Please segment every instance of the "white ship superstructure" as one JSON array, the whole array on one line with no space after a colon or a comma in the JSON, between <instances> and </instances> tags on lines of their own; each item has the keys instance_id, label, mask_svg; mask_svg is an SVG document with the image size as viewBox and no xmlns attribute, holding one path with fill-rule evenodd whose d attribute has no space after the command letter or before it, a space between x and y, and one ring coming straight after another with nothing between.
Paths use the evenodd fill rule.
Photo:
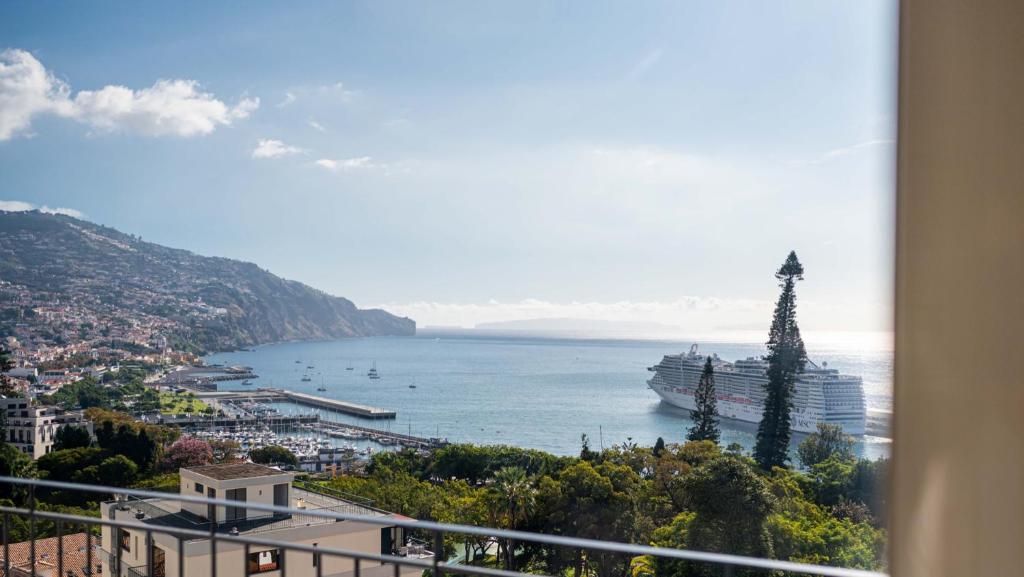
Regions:
<instances>
[{"instance_id":1,"label":"white ship superstructure","mask_svg":"<svg viewBox=\"0 0 1024 577\"><path fill-rule=\"evenodd\" d=\"M859 376L844 375L822 363L820 367L808 361L804 371L797 377L790 424L795 432L815 432L818 422L839 425L850 435L864 435L866 408L862 381ZM731 363L719 359L717 355L710 355L714 372L718 413L722 417L755 423L761 421L768 379L766 374L767 361L751 357ZM698 353L696 344L686 353L665 356L660 363L647 369L655 374L646 384L670 405L691 410L695 409L694 395L707 357Z\"/></svg>"}]
</instances>

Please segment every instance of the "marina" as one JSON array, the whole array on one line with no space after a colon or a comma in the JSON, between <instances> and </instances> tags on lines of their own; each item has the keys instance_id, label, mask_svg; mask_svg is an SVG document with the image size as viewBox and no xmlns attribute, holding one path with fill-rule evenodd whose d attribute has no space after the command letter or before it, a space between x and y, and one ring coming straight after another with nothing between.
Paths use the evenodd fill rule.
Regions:
<instances>
[{"instance_id":1,"label":"marina","mask_svg":"<svg viewBox=\"0 0 1024 577\"><path fill-rule=\"evenodd\" d=\"M257 389L250 392L199 392L196 396L216 409L219 416L189 415L164 415L153 420L163 424L179 426L202 438L221 438L237 441L245 450L270 444L278 444L288 448L301 458L312 457L322 450L356 449L345 442L363 441L382 446L422 449L443 446L447 442L438 438L427 438L366 426L340 422L324 418L321 412L334 412L374 419L374 415L389 415L394 418L395 412L368 406L276 389ZM302 407L314 407L317 412L283 412L273 406L278 403L289 403Z\"/></svg>"}]
</instances>

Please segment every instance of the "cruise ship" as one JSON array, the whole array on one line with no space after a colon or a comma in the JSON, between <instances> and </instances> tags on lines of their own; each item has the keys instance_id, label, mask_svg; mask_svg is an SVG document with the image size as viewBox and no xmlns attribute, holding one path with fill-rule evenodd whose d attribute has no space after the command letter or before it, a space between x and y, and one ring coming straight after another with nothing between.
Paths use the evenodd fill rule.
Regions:
<instances>
[{"instance_id":1,"label":"cruise ship","mask_svg":"<svg viewBox=\"0 0 1024 577\"><path fill-rule=\"evenodd\" d=\"M808 360L804 372L797 376L791 416L791 426L794 431L805 433L815 432L818 422L840 425L849 435L864 435L866 423L866 407L862 381L859 376L844 375L822 363L820 367ZM729 364L712 353L718 413L721 417L759 424L762 417L767 383L767 361L752 357ZM687 353L665 355L660 363L647 369L655 374L647 383L664 401L677 407L691 410L695 409L694 395L707 357L698 352L698 347L695 343Z\"/></svg>"}]
</instances>

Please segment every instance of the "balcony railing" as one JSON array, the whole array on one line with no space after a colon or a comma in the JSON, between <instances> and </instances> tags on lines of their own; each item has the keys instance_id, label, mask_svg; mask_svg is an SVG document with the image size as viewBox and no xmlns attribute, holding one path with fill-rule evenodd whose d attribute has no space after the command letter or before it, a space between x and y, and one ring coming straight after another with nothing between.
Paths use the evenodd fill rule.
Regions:
<instances>
[{"instance_id":1,"label":"balcony railing","mask_svg":"<svg viewBox=\"0 0 1024 577\"><path fill-rule=\"evenodd\" d=\"M214 522L205 519L183 510L176 510L162 505L169 501L177 501L176 496L170 495L160 500L140 498L127 494L125 499L117 501L116 507L138 520L150 523L200 531L207 533L212 530L218 532L232 532L252 534L278 530L337 522L334 518L327 517L317 514L322 512L356 514L367 514L377 511L361 504L341 502L339 497L324 492L322 496L338 503L322 507L295 509L290 509L291 513L270 512L266 514L238 519L225 519ZM311 491L293 488L293 495L309 503L315 503L317 494ZM236 507L241 506L247 509L255 509L249 502L234 502Z\"/></svg>"},{"instance_id":2,"label":"balcony railing","mask_svg":"<svg viewBox=\"0 0 1024 577\"><path fill-rule=\"evenodd\" d=\"M422 543L396 549L399 554L387 554L290 542L231 531L224 533L211 524L206 530L149 522L145 518L105 519L38 510L30 496L28 508L0 506L4 544L3 576L11 576L8 538L13 517L26 518L33 536L38 520L53 521L60 544L66 526L87 527L87 546L91 568L92 543L96 540L91 531L96 527L123 528L138 531L145 535L146 551L151 550L154 536L159 534L173 536L177 543L177 577L186 576L185 542L203 539L209 540L208 567L201 571L210 577L251 577L249 563L240 563L236 573L218 575L217 546L223 543L238 544L244 547L245 558L249 558L250 547L262 552L269 548L312 555L319 559L338 558L352 560L353 570L343 574L347 577L401 577L403 570L429 571L432 577L442 577L446 574L488 577L526 577L529 573L465 564L443 559L445 536L472 536L493 540L500 539L521 545L530 543L599 555L612 555L625 560L643 557L692 565L715 567L721 575L730 576L739 571L758 570L765 575L782 573L831 577L887 577L884 573L728 554L656 547L498 529L420 521L389 515L370 515L328 510L303 510L246 502L246 508L282 516L299 515L320 518L330 523L347 521L383 527L401 527L411 532L431 536L433 554ZM105 487L41 480L0 477L0 482L25 489L31 497L36 487L51 489L89 492L133 498L133 506L141 499L168 500L205 505L238 506L235 501L112 487ZM158 577L151 564L133 568L130 577ZM288 566L283 561L276 570L280 577L287 577ZM333 577L323 575L324 562L316 563L315 577ZM31 577L39 577L32 563ZM35 557L34 538L31 556Z\"/></svg>"}]
</instances>

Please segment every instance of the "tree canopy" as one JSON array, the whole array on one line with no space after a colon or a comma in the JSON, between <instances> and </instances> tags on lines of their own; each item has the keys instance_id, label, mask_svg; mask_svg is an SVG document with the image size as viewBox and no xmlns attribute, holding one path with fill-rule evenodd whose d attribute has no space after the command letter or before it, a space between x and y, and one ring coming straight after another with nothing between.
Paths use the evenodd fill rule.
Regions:
<instances>
[{"instance_id":1,"label":"tree canopy","mask_svg":"<svg viewBox=\"0 0 1024 577\"><path fill-rule=\"evenodd\" d=\"M796 375L803 371L806 360L806 352L796 319L796 305L795 282L803 279L804 269L792 250L775 275L782 290L776 305L767 343L768 381L766 385L766 396L762 419L759 424L754 452L754 458L765 471L777 466L785 466L788 459L788 448L791 435L791 414Z\"/></svg>"}]
</instances>

